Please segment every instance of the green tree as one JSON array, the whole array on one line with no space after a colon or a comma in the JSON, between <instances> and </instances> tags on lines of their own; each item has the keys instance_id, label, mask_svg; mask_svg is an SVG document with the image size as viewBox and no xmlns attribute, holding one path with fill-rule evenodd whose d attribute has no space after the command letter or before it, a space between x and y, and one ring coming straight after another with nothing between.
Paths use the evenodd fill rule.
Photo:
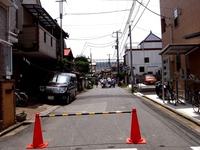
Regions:
<instances>
[{"instance_id":1,"label":"green tree","mask_svg":"<svg viewBox=\"0 0 200 150\"><path fill-rule=\"evenodd\" d=\"M125 73L121 71L118 72L120 73L116 75L119 77L119 80L124 80L125 78Z\"/></svg>"},{"instance_id":2,"label":"green tree","mask_svg":"<svg viewBox=\"0 0 200 150\"><path fill-rule=\"evenodd\" d=\"M65 58L58 57L57 60L57 69L59 69L61 71L67 71L68 69L67 59Z\"/></svg>"},{"instance_id":3,"label":"green tree","mask_svg":"<svg viewBox=\"0 0 200 150\"><path fill-rule=\"evenodd\" d=\"M77 56L74 61L75 66L75 70L83 74L85 74L89 72L89 62L87 58L85 56L81 55L79 56Z\"/></svg>"}]
</instances>

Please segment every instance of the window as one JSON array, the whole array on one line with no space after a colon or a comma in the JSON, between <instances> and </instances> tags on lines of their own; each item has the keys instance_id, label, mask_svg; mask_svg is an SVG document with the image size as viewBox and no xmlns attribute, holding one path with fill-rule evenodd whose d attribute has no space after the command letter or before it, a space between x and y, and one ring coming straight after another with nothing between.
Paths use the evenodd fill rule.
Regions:
<instances>
[{"instance_id":1,"label":"window","mask_svg":"<svg viewBox=\"0 0 200 150\"><path fill-rule=\"evenodd\" d=\"M44 32L44 41L46 44L46 32Z\"/></svg>"},{"instance_id":2,"label":"window","mask_svg":"<svg viewBox=\"0 0 200 150\"><path fill-rule=\"evenodd\" d=\"M53 45L53 38L51 36L51 48Z\"/></svg>"},{"instance_id":3,"label":"window","mask_svg":"<svg viewBox=\"0 0 200 150\"><path fill-rule=\"evenodd\" d=\"M139 71L142 72L144 72L144 67L139 67Z\"/></svg>"},{"instance_id":4,"label":"window","mask_svg":"<svg viewBox=\"0 0 200 150\"><path fill-rule=\"evenodd\" d=\"M5 57L7 62L6 65L6 74L8 75L12 75L12 47L7 45L5 48L6 57Z\"/></svg>"},{"instance_id":5,"label":"window","mask_svg":"<svg viewBox=\"0 0 200 150\"><path fill-rule=\"evenodd\" d=\"M161 27L162 33L166 32L166 23L165 18L162 18L161 21Z\"/></svg>"},{"instance_id":6,"label":"window","mask_svg":"<svg viewBox=\"0 0 200 150\"><path fill-rule=\"evenodd\" d=\"M145 63L149 63L149 57L145 57L144 60Z\"/></svg>"},{"instance_id":7,"label":"window","mask_svg":"<svg viewBox=\"0 0 200 150\"><path fill-rule=\"evenodd\" d=\"M12 68L12 49L11 45L9 45L3 41L1 42L0 40L0 51L1 59L0 63L1 63L0 71L3 77L4 76L11 76L13 71Z\"/></svg>"},{"instance_id":8,"label":"window","mask_svg":"<svg viewBox=\"0 0 200 150\"><path fill-rule=\"evenodd\" d=\"M180 54L177 54L176 56L176 60L177 64L176 62L177 71L179 71L181 68L181 59Z\"/></svg>"},{"instance_id":9,"label":"window","mask_svg":"<svg viewBox=\"0 0 200 150\"><path fill-rule=\"evenodd\" d=\"M173 13L174 19L174 27L178 27L178 14L179 16L178 12L178 8L176 8Z\"/></svg>"}]
</instances>

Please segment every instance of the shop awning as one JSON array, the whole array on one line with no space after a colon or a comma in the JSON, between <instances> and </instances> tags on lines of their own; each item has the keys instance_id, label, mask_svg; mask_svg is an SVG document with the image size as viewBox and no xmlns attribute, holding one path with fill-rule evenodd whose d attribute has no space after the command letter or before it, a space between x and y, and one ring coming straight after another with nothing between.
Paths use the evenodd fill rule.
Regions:
<instances>
[{"instance_id":1,"label":"shop awning","mask_svg":"<svg viewBox=\"0 0 200 150\"><path fill-rule=\"evenodd\" d=\"M189 44L169 44L162 50L163 51L158 54L163 55L174 55L181 54L186 55L190 53L200 47L200 44L195 43L191 43Z\"/></svg>"}]
</instances>

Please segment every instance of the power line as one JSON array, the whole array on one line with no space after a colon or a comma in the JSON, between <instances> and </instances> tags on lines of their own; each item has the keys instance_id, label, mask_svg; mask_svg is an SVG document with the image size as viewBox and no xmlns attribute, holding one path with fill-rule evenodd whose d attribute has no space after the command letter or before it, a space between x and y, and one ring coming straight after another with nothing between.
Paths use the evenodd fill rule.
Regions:
<instances>
[{"instance_id":1,"label":"power line","mask_svg":"<svg viewBox=\"0 0 200 150\"><path fill-rule=\"evenodd\" d=\"M133 13L135 6L135 1L133 1L129 14L125 27L122 34L122 35L124 39L125 34L127 31L129 23L130 23L131 17ZM117 53L114 53L113 56L114 58L114 55ZM121 37L120 38L121 40Z\"/></svg>"},{"instance_id":2,"label":"power line","mask_svg":"<svg viewBox=\"0 0 200 150\"><path fill-rule=\"evenodd\" d=\"M111 36L111 34L106 34L108 35L98 36L90 37L76 38L72 39L74 38L68 38L68 40L94 40L107 37L107 36Z\"/></svg>"},{"instance_id":3,"label":"power line","mask_svg":"<svg viewBox=\"0 0 200 150\"><path fill-rule=\"evenodd\" d=\"M88 46L98 48L108 47L114 45L115 41L112 41L112 42L100 44L90 43L91 42L86 42L82 50L81 54L83 54L85 50Z\"/></svg>"},{"instance_id":4,"label":"power line","mask_svg":"<svg viewBox=\"0 0 200 150\"><path fill-rule=\"evenodd\" d=\"M151 0L149 0L146 5L144 10L142 12L138 19L131 30L133 30L141 18L144 13L144 12L146 9L150 1ZM122 51L123 51L123 50L125 46L126 41L127 43L128 38L127 36L125 43L124 43ZM133 20L130 22L133 23ZM119 53L122 54L122 53L123 52Z\"/></svg>"},{"instance_id":5,"label":"power line","mask_svg":"<svg viewBox=\"0 0 200 150\"><path fill-rule=\"evenodd\" d=\"M135 1L137 2L148 10L156 15L157 15L163 18L170 19L169 17L163 16L153 11L146 6L142 3L137 0Z\"/></svg>"},{"instance_id":6,"label":"power line","mask_svg":"<svg viewBox=\"0 0 200 150\"><path fill-rule=\"evenodd\" d=\"M129 11L131 9L125 9L123 10L116 10L112 11L100 12L84 13L83 12L81 13L67 13L63 14L63 16L68 15L99 15L103 14L116 13L125 11ZM59 19L59 17L58 17L54 19Z\"/></svg>"},{"instance_id":7,"label":"power line","mask_svg":"<svg viewBox=\"0 0 200 150\"><path fill-rule=\"evenodd\" d=\"M74 24L64 25L62 26L67 26L71 27L71 26L75 27L79 27L90 26L111 26L125 23L123 22L119 23L121 22L117 23L113 23L105 24L80 24L78 25Z\"/></svg>"},{"instance_id":8,"label":"power line","mask_svg":"<svg viewBox=\"0 0 200 150\"><path fill-rule=\"evenodd\" d=\"M129 11L131 9L126 9L122 10L117 10L113 11L101 12L85 13L67 13L63 15L99 15L103 14L114 13L126 11Z\"/></svg>"},{"instance_id":9,"label":"power line","mask_svg":"<svg viewBox=\"0 0 200 150\"><path fill-rule=\"evenodd\" d=\"M150 0L149 0L146 5L144 10L142 12L140 16L131 30L133 30L137 24L140 20L142 16L147 8L148 4L149 4ZM136 1L137 1L138 0L136 0ZM131 22L132 22L132 21L131 20Z\"/></svg>"}]
</instances>

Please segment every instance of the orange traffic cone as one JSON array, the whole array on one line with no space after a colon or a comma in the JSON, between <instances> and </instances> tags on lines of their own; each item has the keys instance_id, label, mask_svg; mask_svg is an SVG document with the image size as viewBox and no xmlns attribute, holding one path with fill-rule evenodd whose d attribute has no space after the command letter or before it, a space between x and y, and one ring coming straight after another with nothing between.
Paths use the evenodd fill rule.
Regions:
<instances>
[{"instance_id":1,"label":"orange traffic cone","mask_svg":"<svg viewBox=\"0 0 200 150\"><path fill-rule=\"evenodd\" d=\"M137 117L136 110L134 107L132 110L132 116L131 131L130 138L127 138L126 140L127 144L146 144L146 140L143 138L141 138L139 126Z\"/></svg>"},{"instance_id":2,"label":"orange traffic cone","mask_svg":"<svg viewBox=\"0 0 200 150\"><path fill-rule=\"evenodd\" d=\"M34 131L33 138L33 143L31 144L26 147L28 149L40 148L44 148L49 144L46 142L43 143L43 139L41 127L40 118L38 112L35 117Z\"/></svg>"}]
</instances>

